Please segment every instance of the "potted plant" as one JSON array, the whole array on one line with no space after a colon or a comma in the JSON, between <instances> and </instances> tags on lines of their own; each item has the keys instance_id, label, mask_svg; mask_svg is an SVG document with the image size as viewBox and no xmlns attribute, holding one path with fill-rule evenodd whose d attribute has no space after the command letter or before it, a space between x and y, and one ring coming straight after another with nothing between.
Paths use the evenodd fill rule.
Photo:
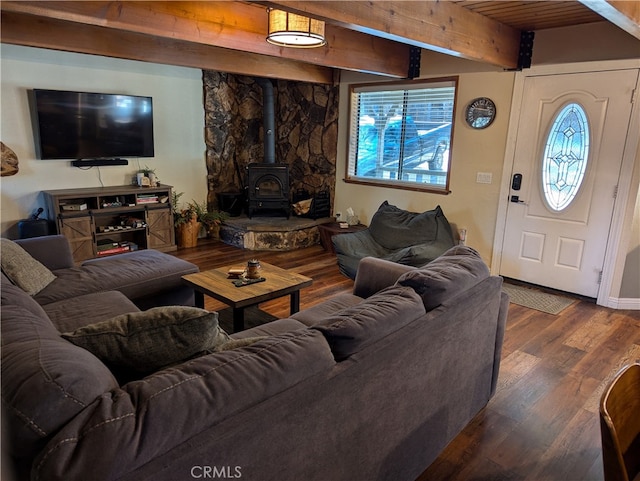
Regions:
<instances>
[{"instance_id":1,"label":"potted plant","mask_svg":"<svg viewBox=\"0 0 640 481\"><path fill-rule=\"evenodd\" d=\"M228 213L221 211L213 210L209 210L204 202L202 203L193 200L189 205L194 209L197 219L205 228L207 237L213 239L219 239L220 224L229 217Z\"/></svg>"},{"instance_id":2,"label":"potted plant","mask_svg":"<svg viewBox=\"0 0 640 481\"><path fill-rule=\"evenodd\" d=\"M183 193L178 193L174 192L172 202L174 225L176 232L176 242L179 247L193 247L197 245L197 241L200 230L202 224L198 221L196 212L192 204L188 204L184 207L179 206L179 200Z\"/></svg>"},{"instance_id":3,"label":"potted plant","mask_svg":"<svg viewBox=\"0 0 640 481\"><path fill-rule=\"evenodd\" d=\"M205 203L200 203L194 200L190 202L183 207L179 207L179 200L183 193L173 193L173 206L174 224L176 231L176 240L179 247L193 247L197 245L197 240L202 227L204 226L208 237L213 238L219 238L219 229L222 221L228 218L228 213L219 211L208 211Z\"/></svg>"}]
</instances>

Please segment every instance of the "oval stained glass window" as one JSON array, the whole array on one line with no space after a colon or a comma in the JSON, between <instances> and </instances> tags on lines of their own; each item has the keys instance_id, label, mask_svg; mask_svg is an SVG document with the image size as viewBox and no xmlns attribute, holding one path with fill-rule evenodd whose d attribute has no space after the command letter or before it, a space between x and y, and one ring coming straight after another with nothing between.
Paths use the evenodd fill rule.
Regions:
<instances>
[{"instance_id":1,"label":"oval stained glass window","mask_svg":"<svg viewBox=\"0 0 640 481\"><path fill-rule=\"evenodd\" d=\"M577 194L583 180L587 165L589 150L589 127L585 111L578 103L570 103L560 111L554 121L547 138L542 165L542 186L547 205L554 211L561 211L569 206Z\"/></svg>"}]
</instances>

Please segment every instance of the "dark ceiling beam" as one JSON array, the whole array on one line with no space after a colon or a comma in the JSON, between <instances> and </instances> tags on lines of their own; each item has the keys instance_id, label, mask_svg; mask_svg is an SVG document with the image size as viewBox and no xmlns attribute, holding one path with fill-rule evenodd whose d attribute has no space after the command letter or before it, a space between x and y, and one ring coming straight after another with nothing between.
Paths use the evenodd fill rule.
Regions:
<instances>
[{"instance_id":1,"label":"dark ceiling beam","mask_svg":"<svg viewBox=\"0 0 640 481\"><path fill-rule=\"evenodd\" d=\"M583 4L609 21L633 36L640 41L640 2L636 0L632 1L624 0L625 1L615 0L579 0Z\"/></svg>"},{"instance_id":2,"label":"dark ceiling beam","mask_svg":"<svg viewBox=\"0 0 640 481\"><path fill-rule=\"evenodd\" d=\"M155 1L122 2L46 1L37 2L3 1L0 5L3 12L17 12L76 23L96 26L119 31L141 33L159 38L171 39L308 63L327 67L366 72L400 78L407 77L410 46L327 24L326 33L329 46L312 49L298 49L278 47L266 42L267 28L267 14L265 6L240 2L216 1L193 1L189 2Z\"/></svg>"},{"instance_id":3,"label":"dark ceiling beam","mask_svg":"<svg viewBox=\"0 0 640 481\"><path fill-rule=\"evenodd\" d=\"M12 12L3 11L0 19L1 39L4 43L120 58L226 72L244 75L286 79L316 83L331 84L336 81L333 69L276 57L271 57L178 40L156 37L132 32L120 31L95 26Z\"/></svg>"},{"instance_id":4,"label":"dark ceiling beam","mask_svg":"<svg viewBox=\"0 0 640 481\"><path fill-rule=\"evenodd\" d=\"M281 0L263 3L296 13L303 14L365 33L387 39L399 41L412 45L439 52L510 69L517 67L520 39L520 31L509 26L468 10L454 3L446 1L366 1L359 0L339 1L313 1Z\"/></svg>"}]
</instances>

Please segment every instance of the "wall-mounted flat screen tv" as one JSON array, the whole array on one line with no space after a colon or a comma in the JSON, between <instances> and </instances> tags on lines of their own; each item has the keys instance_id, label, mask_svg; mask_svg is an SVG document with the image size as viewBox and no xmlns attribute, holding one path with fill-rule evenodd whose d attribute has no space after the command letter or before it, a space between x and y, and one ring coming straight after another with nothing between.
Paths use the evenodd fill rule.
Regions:
<instances>
[{"instance_id":1,"label":"wall-mounted flat screen tv","mask_svg":"<svg viewBox=\"0 0 640 481\"><path fill-rule=\"evenodd\" d=\"M30 99L37 155L39 159L100 159L130 157L154 157L153 117L152 98L141 96L35 89L30 91Z\"/></svg>"}]
</instances>

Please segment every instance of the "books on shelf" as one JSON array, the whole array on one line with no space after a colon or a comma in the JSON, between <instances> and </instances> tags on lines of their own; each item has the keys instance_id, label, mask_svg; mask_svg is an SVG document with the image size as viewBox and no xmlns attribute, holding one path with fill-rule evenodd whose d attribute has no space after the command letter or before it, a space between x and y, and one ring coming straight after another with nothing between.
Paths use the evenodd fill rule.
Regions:
<instances>
[{"instance_id":1,"label":"books on shelf","mask_svg":"<svg viewBox=\"0 0 640 481\"><path fill-rule=\"evenodd\" d=\"M98 250L97 253L98 256L103 256L116 254L128 252L131 250L128 246L119 246L121 247L116 247L108 249L102 250Z\"/></svg>"},{"instance_id":2,"label":"books on shelf","mask_svg":"<svg viewBox=\"0 0 640 481\"><path fill-rule=\"evenodd\" d=\"M149 194L138 194L136 198L136 203L139 204L145 204L158 203L159 201L159 196L156 194L151 193Z\"/></svg>"},{"instance_id":3,"label":"books on shelf","mask_svg":"<svg viewBox=\"0 0 640 481\"><path fill-rule=\"evenodd\" d=\"M127 241L115 242L109 239L104 240L99 242L97 246L97 256L103 256L116 254L138 250L137 244Z\"/></svg>"}]
</instances>

